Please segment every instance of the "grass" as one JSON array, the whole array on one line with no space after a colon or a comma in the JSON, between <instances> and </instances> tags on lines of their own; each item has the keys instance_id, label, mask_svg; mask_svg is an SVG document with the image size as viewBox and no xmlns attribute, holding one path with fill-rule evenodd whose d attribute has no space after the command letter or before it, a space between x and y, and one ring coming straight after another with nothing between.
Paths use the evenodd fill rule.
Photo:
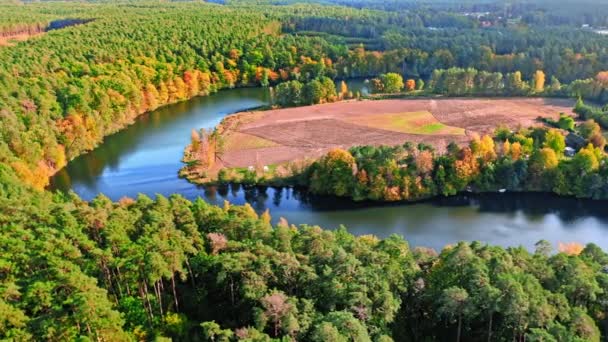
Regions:
<instances>
[{"instance_id":1,"label":"grass","mask_svg":"<svg viewBox=\"0 0 608 342\"><path fill-rule=\"evenodd\" d=\"M348 121L355 124L375 128L411 134L440 135L465 135L464 128L448 126L440 122L428 111L421 111L419 112L389 113L385 114L371 114L354 118Z\"/></svg>"},{"instance_id":2,"label":"grass","mask_svg":"<svg viewBox=\"0 0 608 342\"><path fill-rule=\"evenodd\" d=\"M239 132L235 132L226 137L225 146L225 150L228 151L246 150L280 146L280 145L270 140L249 134Z\"/></svg>"},{"instance_id":3,"label":"grass","mask_svg":"<svg viewBox=\"0 0 608 342\"><path fill-rule=\"evenodd\" d=\"M434 123L425 125L421 127L419 129L422 133L427 134L435 134L440 131L444 130L447 126L443 124L438 122L439 123Z\"/></svg>"}]
</instances>

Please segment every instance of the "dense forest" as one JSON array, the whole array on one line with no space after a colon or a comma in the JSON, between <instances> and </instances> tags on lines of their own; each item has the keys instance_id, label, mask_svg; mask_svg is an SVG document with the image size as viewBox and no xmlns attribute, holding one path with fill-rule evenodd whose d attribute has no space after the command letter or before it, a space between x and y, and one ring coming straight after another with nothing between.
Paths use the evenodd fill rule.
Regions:
<instances>
[{"instance_id":1,"label":"dense forest","mask_svg":"<svg viewBox=\"0 0 608 342\"><path fill-rule=\"evenodd\" d=\"M564 245L556 255L549 244L540 240L533 254L520 247L506 249L475 243L461 243L444 248L440 253L430 249L409 247L402 237L393 236L382 241L372 236L353 236L344 229L332 231L306 226L297 228L282 220L272 227L270 214L257 215L251 207L232 206L216 207L199 200L191 203L180 196L128 199L113 203L102 195L88 203L71 194L65 195L29 190L5 165L0 167L0 338L11 340L89 340L112 341L140 340L213 341L291 341L415 341L457 339L472 341L526 340L531 341L599 341L607 326L605 314L608 301L608 255L597 246Z\"/></svg>"},{"instance_id":2,"label":"dense forest","mask_svg":"<svg viewBox=\"0 0 608 342\"><path fill-rule=\"evenodd\" d=\"M256 0L255 3L260 4L290 5L299 3L335 5L364 9L370 9L394 12L415 12L420 13L421 19L425 17L433 21L432 14L436 17L449 17L455 22L460 22L469 27L476 26L475 21L471 20L467 23L467 17L478 17L488 20L496 21L503 26L514 20L518 20L527 25L548 26L570 26L579 27L583 25L589 25L595 27L608 27L608 5L600 1L590 0L582 0L575 2L564 0L528 0L508 1L486 0L469 1L449 0L388 0L384 1L366 0ZM252 3L251 0L226 0L225 3L236 4Z\"/></svg>"},{"instance_id":3,"label":"dense forest","mask_svg":"<svg viewBox=\"0 0 608 342\"><path fill-rule=\"evenodd\" d=\"M514 90L511 95L577 96L605 102L608 38L578 26L604 26L602 4L590 13L585 6L545 5L549 1L523 2L506 10L491 0L461 7L453 1L405 1L331 0L323 3L280 1L227 1L224 5L193 2L0 2L0 219L0 341L432 341L437 340L498 341L599 341L608 334L608 256L598 245L564 245L555 250L545 241L538 241L536 251L460 242L438 251L422 247L411 248L403 237L353 236L344 228L333 231L311 226L297 227L247 206L213 206L200 199L190 202L179 195L129 198L114 202L101 195L87 203L74 194L43 191L50 175L130 123L140 114L168 104L228 88L251 86L274 87L277 94L300 94L294 100L312 103L337 96L333 80L354 77L377 77L386 87L397 76L418 80L415 87L446 95L470 95L478 91L493 93ZM606 109L578 102L576 112L587 121L576 126L566 118L550 124L583 137L580 151L571 157L564 154L565 138L558 129L498 130L495 137L476 138L469 147L451 146L447 154L438 154L428 146L368 147L331 151L298 179L314 192L374 200L414 199L466 190L533 190L585 197L606 198L608 171L601 128ZM481 17L465 14L469 11L491 12ZM25 35L26 41L11 41L14 35ZM498 89L488 86L500 77ZM540 72L547 81L539 88Z\"/></svg>"},{"instance_id":4,"label":"dense forest","mask_svg":"<svg viewBox=\"0 0 608 342\"><path fill-rule=\"evenodd\" d=\"M606 100L604 80L598 81L598 75L608 68L607 37L589 31L566 26L544 27L534 25L526 28L514 26L479 27L479 19L443 9L445 16L438 16L430 9L418 8L413 11L397 12L313 4L274 6L238 2L230 6L194 3L154 4L133 2L114 4L81 4L77 6L55 3L17 5L3 4L0 29L7 34L17 31L46 31L58 20L95 19L85 24L54 30L26 41L0 48L0 152L1 162L8 164L27 182L41 189L49 182L47 178L76 156L93 148L107 135L117 131L132 122L137 115L163 105L226 88L242 86L272 86L282 81L293 80L308 82L320 77L339 78L372 77L391 72L418 79L430 79L437 69L472 68L494 74L521 74L522 80L532 82L537 72L542 71L553 84L579 84L578 90L558 94L579 96L598 101Z\"/></svg>"},{"instance_id":5,"label":"dense forest","mask_svg":"<svg viewBox=\"0 0 608 342\"><path fill-rule=\"evenodd\" d=\"M101 5L84 6L89 16L95 14L95 20L87 24L58 30L12 47L0 48L0 105L2 112L0 148L3 162L11 165L22 178L38 187L46 185L48 176L75 156L96 146L105 136L122 128L140 114L166 104L236 86L263 85L296 76L305 79L320 76L338 50L322 39L279 34L280 24L261 12L242 11L210 5L184 5L163 5L153 15L146 6L126 5L117 6ZM13 11L46 10L69 5L52 4L13 7ZM80 17L79 10L72 14L66 9L66 15ZM240 25L229 25L236 20Z\"/></svg>"}]
</instances>

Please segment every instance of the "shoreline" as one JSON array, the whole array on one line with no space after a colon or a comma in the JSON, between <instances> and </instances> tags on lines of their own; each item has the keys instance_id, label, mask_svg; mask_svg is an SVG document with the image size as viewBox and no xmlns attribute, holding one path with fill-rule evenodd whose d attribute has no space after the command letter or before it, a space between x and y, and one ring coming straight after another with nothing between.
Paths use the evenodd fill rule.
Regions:
<instances>
[{"instance_id":1,"label":"shoreline","mask_svg":"<svg viewBox=\"0 0 608 342\"><path fill-rule=\"evenodd\" d=\"M152 110L146 111L138 114L115 131L103 136L102 138L93 148L85 150L72 158L63 166L57 169L53 169L48 178L48 184L43 188L48 191L51 186L50 179L62 170L67 167L68 164L76 159L86 155L90 153L105 143L106 138L110 137L123 131L134 124L143 117L161 109L165 109L171 106L199 98L207 97L217 95L225 91L228 91L236 89L261 88L254 86L239 86L241 87L227 88L220 89L206 94L199 94L189 98L164 104ZM243 110L244 112L256 110L265 106L256 106Z\"/></svg>"},{"instance_id":2,"label":"shoreline","mask_svg":"<svg viewBox=\"0 0 608 342\"><path fill-rule=\"evenodd\" d=\"M441 97L430 99L413 99L349 100L306 106L270 109L258 111L242 111L226 116L215 129L216 138L222 141L221 157L210 158L209 152L201 150L201 145L209 144L208 137L202 137L185 147L182 161L185 165L178 174L195 184L233 181L250 184L260 181L275 184L286 185L285 179L295 175L334 148L347 149L357 146L400 146L405 143L430 145L439 153L444 153L451 142L464 147L476 136L491 135L496 127L503 126L511 128L544 126L539 117L557 119L561 111L573 116L572 109L573 102L569 99L528 98L524 97L510 98L452 98Z\"/></svg>"},{"instance_id":3,"label":"shoreline","mask_svg":"<svg viewBox=\"0 0 608 342\"><path fill-rule=\"evenodd\" d=\"M305 193L313 197L324 199L334 199L345 200L364 208L375 207L396 206L422 204L444 199L457 198L467 195L478 196L490 195L491 196L508 196L545 195L561 199L579 201L590 201L596 203L600 203L604 202L608 204L608 199L595 199L591 197L577 197L573 195L560 195L554 192L526 190L506 190L501 192L502 189L491 191L478 191L474 190L468 191L461 191L454 194L447 195L437 194L431 196L409 200L400 200L394 201L365 199L361 200L357 200L349 196L342 196L321 194L317 194L311 191L309 187L291 183L286 179L281 179L276 182L271 182L251 184L240 182L231 181L225 182L216 181L201 183L197 183L193 182L187 178L179 176L181 178L186 179L189 183L201 188L220 187L227 187L236 186L241 187L245 190L254 189L265 189L269 188L280 189L294 189ZM348 208L343 210L349 210L354 208Z\"/></svg>"}]
</instances>

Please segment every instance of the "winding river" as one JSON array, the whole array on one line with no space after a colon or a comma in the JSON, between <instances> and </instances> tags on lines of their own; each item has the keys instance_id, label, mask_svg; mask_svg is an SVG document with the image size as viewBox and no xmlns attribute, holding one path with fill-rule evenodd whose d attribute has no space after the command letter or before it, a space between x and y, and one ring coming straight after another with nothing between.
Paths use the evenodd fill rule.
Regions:
<instances>
[{"instance_id":1,"label":"winding river","mask_svg":"<svg viewBox=\"0 0 608 342\"><path fill-rule=\"evenodd\" d=\"M89 153L75 159L53 177L50 189L66 191L73 190L87 201L101 192L115 201L125 196L134 197L140 192L152 197L156 194L169 195L176 192L192 200L199 196L212 203L221 204L225 200L238 204L250 203L259 213L269 208L274 220L284 216L290 223L318 225L327 228L335 228L344 225L354 234L374 234L383 238L393 234L403 235L413 246L426 246L438 249L461 240L471 241L475 240L505 246L523 246L531 250L539 239L545 239L555 244L562 242L594 243L608 249L608 201L586 201L541 194L500 194L464 195L448 198L440 198L419 203L382 205L370 203L356 203L341 199L316 197L294 189L255 188L247 189L237 186L205 188L195 186L177 177L183 149L189 142L191 129L216 126L225 115L266 104L269 99L267 90L258 88L243 88L223 91L207 97L201 97L165 107L139 117L133 125L114 135L107 137L102 145ZM350 84L352 90L362 89L363 83Z\"/></svg>"}]
</instances>

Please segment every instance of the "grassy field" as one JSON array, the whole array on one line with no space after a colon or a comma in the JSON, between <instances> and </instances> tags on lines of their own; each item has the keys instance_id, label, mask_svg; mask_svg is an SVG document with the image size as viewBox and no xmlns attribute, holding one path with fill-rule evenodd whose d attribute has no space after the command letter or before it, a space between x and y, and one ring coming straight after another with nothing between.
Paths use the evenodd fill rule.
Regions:
<instances>
[{"instance_id":1,"label":"grassy field","mask_svg":"<svg viewBox=\"0 0 608 342\"><path fill-rule=\"evenodd\" d=\"M465 129L460 127L455 127L446 125L436 119L433 114L427 111L419 111L417 112L389 113L383 114L375 114L363 116L347 120L351 123L379 129L411 134L422 134L431 135L435 134L450 135L465 135Z\"/></svg>"}]
</instances>

